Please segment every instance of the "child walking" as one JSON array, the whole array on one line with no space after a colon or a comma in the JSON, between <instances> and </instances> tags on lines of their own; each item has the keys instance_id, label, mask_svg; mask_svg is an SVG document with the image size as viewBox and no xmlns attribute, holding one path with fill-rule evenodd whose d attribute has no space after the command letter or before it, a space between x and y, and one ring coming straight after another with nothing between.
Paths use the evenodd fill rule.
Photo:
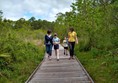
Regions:
<instances>
[{"instance_id":1,"label":"child walking","mask_svg":"<svg viewBox=\"0 0 118 83\"><path fill-rule=\"evenodd\" d=\"M66 37L65 37L63 41L64 53L64 55L68 55L68 41Z\"/></svg>"},{"instance_id":2,"label":"child walking","mask_svg":"<svg viewBox=\"0 0 118 83\"><path fill-rule=\"evenodd\" d=\"M57 33L55 33L53 38L53 42L55 53L57 60L58 62L59 60L59 46L60 40L57 36Z\"/></svg>"}]
</instances>

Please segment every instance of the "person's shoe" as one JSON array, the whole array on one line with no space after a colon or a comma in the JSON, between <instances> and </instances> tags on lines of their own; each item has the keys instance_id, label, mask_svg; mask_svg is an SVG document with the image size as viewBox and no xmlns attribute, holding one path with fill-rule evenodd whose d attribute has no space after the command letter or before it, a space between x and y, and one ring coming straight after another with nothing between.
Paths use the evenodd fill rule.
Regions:
<instances>
[{"instance_id":1,"label":"person's shoe","mask_svg":"<svg viewBox=\"0 0 118 83\"><path fill-rule=\"evenodd\" d=\"M64 54L65 56L65 51Z\"/></svg>"},{"instance_id":2,"label":"person's shoe","mask_svg":"<svg viewBox=\"0 0 118 83\"><path fill-rule=\"evenodd\" d=\"M51 60L51 57L48 59Z\"/></svg>"},{"instance_id":3,"label":"person's shoe","mask_svg":"<svg viewBox=\"0 0 118 83\"><path fill-rule=\"evenodd\" d=\"M71 58L74 59L74 57Z\"/></svg>"},{"instance_id":4,"label":"person's shoe","mask_svg":"<svg viewBox=\"0 0 118 83\"><path fill-rule=\"evenodd\" d=\"M56 60L59 61L59 59Z\"/></svg>"},{"instance_id":5,"label":"person's shoe","mask_svg":"<svg viewBox=\"0 0 118 83\"><path fill-rule=\"evenodd\" d=\"M70 60L73 58L69 57L69 61Z\"/></svg>"},{"instance_id":6,"label":"person's shoe","mask_svg":"<svg viewBox=\"0 0 118 83\"><path fill-rule=\"evenodd\" d=\"M48 56L48 59L51 60L51 56Z\"/></svg>"},{"instance_id":7,"label":"person's shoe","mask_svg":"<svg viewBox=\"0 0 118 83\"><path fill-rule=\"evenodd\" d=\"M48 60L50 56L48 54Z\"/></svg>"}]
</instances>

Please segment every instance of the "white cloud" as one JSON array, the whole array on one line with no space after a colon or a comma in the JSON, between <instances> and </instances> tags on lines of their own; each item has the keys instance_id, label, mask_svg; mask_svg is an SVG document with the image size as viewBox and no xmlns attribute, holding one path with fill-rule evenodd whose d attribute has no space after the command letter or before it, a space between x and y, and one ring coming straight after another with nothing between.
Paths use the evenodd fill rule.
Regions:
<instances>
[{"instance_id":1,"label":"white cloud","mask_svg":"<svg viewBox=\"0 0 118 83\"><path fill-rule=\"evenodd\" d=\"M5 18L15 20L17 20L23 17L23 18L28 19L32 16L33 16L37 19L39 19L53 21L56 19L55 17L57 13L61 12L63 13L67 11L70 11L71 7L70 8L71 3L75 0L0 0L0 10L4 11L3 12L4 19Z\"/></svg>"}]
</instances>

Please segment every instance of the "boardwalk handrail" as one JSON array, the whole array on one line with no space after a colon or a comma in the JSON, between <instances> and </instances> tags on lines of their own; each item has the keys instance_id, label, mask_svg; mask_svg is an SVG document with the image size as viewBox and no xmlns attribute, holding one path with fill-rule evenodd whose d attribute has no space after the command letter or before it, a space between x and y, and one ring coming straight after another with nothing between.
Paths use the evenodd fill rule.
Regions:
<instances>
[{"instance_id":1,"label":"boardwalk handrail","mask_svg":"<svg viewBox=\"0 0 118 83\"><path fill-rule=\"evenodd\" d=\"M75 55L75 58L82 68L83 70L86 74L91 82L91 83L95 83L94 82L93 80L85 69L77 57Z\"/></svg>"}]
</instances>

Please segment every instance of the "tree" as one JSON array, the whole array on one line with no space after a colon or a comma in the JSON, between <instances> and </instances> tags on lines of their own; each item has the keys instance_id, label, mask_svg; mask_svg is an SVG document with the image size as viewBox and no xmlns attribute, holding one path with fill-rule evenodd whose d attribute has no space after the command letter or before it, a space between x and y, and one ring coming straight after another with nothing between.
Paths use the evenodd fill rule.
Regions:
<instances>
[{"instance_id":1,"label":"tree","mask_svg":"<svg viewBox=\"0 0 118 83\"><path fill-rule=\"evenodd\" d=\"M76 0L76 2L71 5L72 9L72 11L68 12L64 13L66 14L59 13L57 16L56 23L62 28L60 29L54 29L61 33L62 35L62 32L58 30L63 30L62 27L64 27L73 26L78 34L80 38L83 45L80 46L80 48L82 48L84 50L88 49L89 50L94 47L97 48L106 50L111 49L115 46L118 46L118 43L116 43L118 39L117 38L118 35L115 34L113 34L118 32L117 28L118 24L118 5L117 6L118 1L116 0ZM114 44L113 42L112 40L114 40Z\"/></svg>"},{"instance_id":2,"label":"tree","mask_svg":"<svg viewBox=\"0 0 118 83\"><path fill-rule=\"evenodd\" d=\"M2 21L2 19L3 15L2 17L3 13L1 9L0 11L0 21Z\"/></svg>"},{"instance_id":3,"label":"tree","mask_svg":"<svg viewBox=\"0 0 118 83\"><path fill-rule=\"evenodd\" d=\"M28 21L30 22L34 22L36 20L35 17L31 17Z\"/></svg>"}]
</instances>

